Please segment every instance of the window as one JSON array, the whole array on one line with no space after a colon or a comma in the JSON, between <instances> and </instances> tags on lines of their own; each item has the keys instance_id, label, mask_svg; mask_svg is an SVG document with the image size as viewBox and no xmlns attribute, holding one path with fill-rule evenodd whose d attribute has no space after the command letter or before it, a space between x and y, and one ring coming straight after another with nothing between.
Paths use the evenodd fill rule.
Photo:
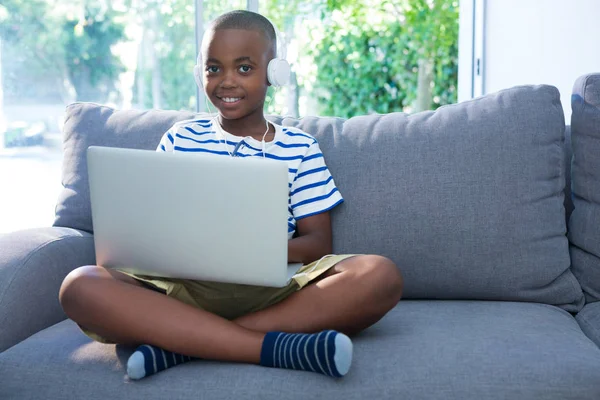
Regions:
<instances>
[{"instance_id":1,"label":"window","mask_svg":"<svg viewBox=\"0 0 600 400\"><path fill-rule=\"evenodd\" d=\"M77 101L91 101L119 108L148 108L206 110L204 99L195 86L192 72L203 29L207 21L228 10L247 9L263 13L273 21L282 33L293 72L289 86L269 91L267 113L296 116L313 115L348 117L361 114L428 109L456 101L458 42L458 0L180 0L2 0L0 11L0 234L24 228L50 226L54 218L54 207L61 188L61 129L65 105Z\"/></svg>"},{"instance_id":2,"label":"window","mask_svg":"<svg viewBox=\"0 0 600 400\"><path fill-rule=\"evenodd\" d=\"M276 22L284 36L293 71L291 84L275 95L277 107L268 110L276 114L303 115L330 115L347 118L355 115L401 111L412 112L434 108L456 101L458 68L458 0L359 0L307 1L261 0L259 10Z\"/></svg>"},{"instance_id":3,"label":"window","mask_svg":"<svg viewBox=\"0 0 600 400\"><path fill-rule=\"evenodd\" d=\"M2 0L0 9L0 234L26 228L51 226L54 219L54 208L61 189L62 138L61 133L65 106L75 101L91 101L122 109L133 108L196 109L196 88L191 71L195 62L196 47L195 34L195 2L188 0L78 0ZM227 10L247 6L243 0L205 0L203 4L205 17L211 18Z\"/></svg>"}]
</instances>

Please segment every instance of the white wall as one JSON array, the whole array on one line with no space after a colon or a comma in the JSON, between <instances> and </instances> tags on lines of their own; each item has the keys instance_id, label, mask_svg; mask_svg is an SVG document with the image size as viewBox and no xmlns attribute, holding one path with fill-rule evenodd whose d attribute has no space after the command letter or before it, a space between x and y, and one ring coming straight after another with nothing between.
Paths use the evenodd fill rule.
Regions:
<instances>
[{"instance_id":1,"label":"white wall","mask_svg":"<svg viewBox=\"0 0 600 400\"><path fill-rule=\"evenodd\" d=\"M565 112L566 123L570 123L570 97L574 81L581 75L592 72L600 72L600 0L487 0L485 4L484 41L484 62L483 93L488 93L520 84L550 84L555 86L561 91L561 99Z\"/></svg>"}]
</instances>

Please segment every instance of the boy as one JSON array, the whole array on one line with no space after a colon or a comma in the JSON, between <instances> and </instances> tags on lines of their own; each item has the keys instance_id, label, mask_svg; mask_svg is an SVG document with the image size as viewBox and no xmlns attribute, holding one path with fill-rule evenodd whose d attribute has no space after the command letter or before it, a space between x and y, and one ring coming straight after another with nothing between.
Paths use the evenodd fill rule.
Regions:
<instances>
[{"instance_id":1,"label":"boy","mask_svg":"<svg viewBox=\"0 0 600 400\"><path fill-rule=\"evenodd\" d=\"M287 287L275 288L128 275L98 266L83 266L71 272L61 286L59 297L66 314L81 326L89 336L101 342L140 345L128 360L128 376L138 379L192 358L214 359L259 364L265 366L306 370L340 378L348 372L352 358L352 344L347 335L355 334L378 321L401 299L402 279L394 262L379 256L328 255L332 252L332 236L329 210L343 201L325 164L317 142L313 137L297 129L286 128L267 122L262 111L268 86L267 64L276 56L276 35L273 27L267 19L258 14L245 11L233 11L214 20L204 37L202 49L202 85L207 97L219 111L218 118L179 122L163 136L156 151L192 151L230 156L250 156L274 158L288 163L290 191L288 260L305 264Z\"/></svg>"}]
</instances>

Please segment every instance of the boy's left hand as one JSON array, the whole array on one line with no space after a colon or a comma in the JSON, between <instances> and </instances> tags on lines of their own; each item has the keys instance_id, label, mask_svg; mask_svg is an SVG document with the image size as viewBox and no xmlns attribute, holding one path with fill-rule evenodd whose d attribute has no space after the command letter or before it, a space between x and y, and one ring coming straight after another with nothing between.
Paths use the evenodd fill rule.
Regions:
<instances>
[{"instance_id":1,"label":"boy's left hand","mask_svg":"<svg viewBox=\"0 0 600 400\"><path fill-rule=\"evenodd\" d=\"M304 218L297 221L297 232L298 236L292 239L288 243L288 263L295 263L301 262L304 264L308 264L319 259L325 255L332 253L332 231L329 211Z\"/></svg>"}]
</instances>

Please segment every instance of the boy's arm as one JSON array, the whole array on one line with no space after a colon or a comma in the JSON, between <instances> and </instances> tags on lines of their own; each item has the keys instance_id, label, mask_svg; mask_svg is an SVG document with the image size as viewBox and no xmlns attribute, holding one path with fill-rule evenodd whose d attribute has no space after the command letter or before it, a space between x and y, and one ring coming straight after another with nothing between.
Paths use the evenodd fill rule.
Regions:
<instances>
[{"instance_id":1,"label":"boy's arm","mask_svg":"<svg viewBox=\"0 0 600 400\"><path fill-rule=\"evenodd\" d=\"M301 262L305 264L311 263L332 252L332 230L329 212L327 211L322 213L303 218L297 221L297 228L298 236L292 239L288 243L288 262L293 263Z\"/></svg>"}]
</instances>

